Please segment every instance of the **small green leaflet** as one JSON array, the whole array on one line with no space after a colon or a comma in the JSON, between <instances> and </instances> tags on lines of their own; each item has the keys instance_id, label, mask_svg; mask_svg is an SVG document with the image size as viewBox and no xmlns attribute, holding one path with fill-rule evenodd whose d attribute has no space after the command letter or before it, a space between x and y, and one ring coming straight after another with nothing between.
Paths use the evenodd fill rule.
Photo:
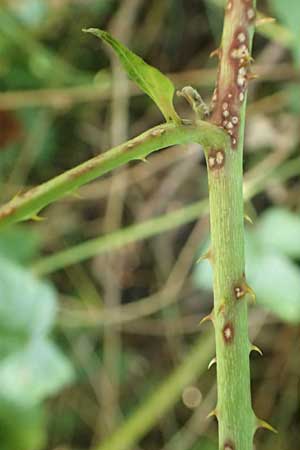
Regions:
<instances>
[{"instance_id":1,"label":"small green leaflet","mask_svg":"<svg viewBox=\"0 0 300 450\"><path fill-rule=\"evenodd\" d=\"M157 69L149 65L141 58L132 52L120 42L111 36L108 32L94 28L84 29L83 31L93 34L107 43L114 49L130 79L136 83L148 96L150 96L159 108L164 116L167 122L172 122L179 123L180 119L175 110L173 104L173 98L175 89L173 84L169 78L168 78Z\"/></svg>"}]
</instances>

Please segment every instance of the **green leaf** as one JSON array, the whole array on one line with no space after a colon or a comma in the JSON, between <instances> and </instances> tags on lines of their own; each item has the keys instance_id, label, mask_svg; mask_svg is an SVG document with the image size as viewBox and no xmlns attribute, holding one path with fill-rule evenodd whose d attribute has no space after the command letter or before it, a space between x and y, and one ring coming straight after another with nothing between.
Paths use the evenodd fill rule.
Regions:
<instances>
[{"instance_id":1,"label":"green leaf","mask_svg":"<svg viewBox=\"0 0 300 450\"><path fill-rule=\"evenodd\" d=\"M11 8L16 16L26 25L30 27L34 27L44 23L43 21L47 19L47 14L50 13L48 4L39 0L28 0L25 2L18 2L14 5L12 3Z\"/></svg>"},{"instance_id":2,"label":"green leaf","mask_svg":"<svg viewBox=\"0 0 300 450\"><path fill-rule=\"evenodd\" d=\"M286 2L282 0L270 0L271 8L282 23L290 29L294 36L294 58L296 63L299 68L300 65L300 5L299 0L290 0Z\"/></svg>"},{"instance_id":3,"label":"green leaf","mask_svg":"<svg viewBox=\"0 0 300 450\"><path fill-rule=\"evenodd\" d=\"M246 273L250 283L257 295L257 302L266 309L276 315L282 320L292 323L299 323L300 319L300 273L299 269L289 258L282 254L275 252L266 249L264 252L258 252L256 255L252 254L249 258L249 249L246 254L248 258L249 264L246 263Z\"/></svg>"},{"instance_id":4,"label":"green leaf","mask_svg":"<svg viewBox=\"0 0 300 450\"><path fill-rule=\"evenodd\" d=\"M45 425L40 402L50 395L54 394L63 386L71 381L73 377L73 370L71 365L47 336L54 322L56 307L56 295L54 290L47 284L38 280L29 272L6 259L0 257L0 384L1 388L0 397L0 450L36 450L42 448L45 440Z\"/></svg>"},{"instance_id":5,"label":"green leaf","mask_svg":"<svg viewBox=\"0 0 300 450\"><path fill-rule=\"evenodd\" d=\"M256 229L256 234L263 244L277 250L283 254L293 258L300 258L300 215L283 208L271 208L262 215Z\"/></svg>"},{"instance_id":6,"label":"green leaf","mask_svg":"<svg viewBox=\"0 0 300 450\"><path fill-rule=\"evenodd\" d=\"M83 31L93 34L107 43L114 49L130 79L136 83L157 105L168 122L172 121L176 123L180 123L180 119L175 110L173 104L173 98L175 89L173 83L157 69L149 65L141 58L132 52L119 41L111 36L108 32L99 29L91 28L89 29L84 29Z\"/></svg>"},{"instance_id":7,"label":"green leaf","mask_svg":"<svg viewBox=\"0 0 300 450\"><path fill-rule=\"evenodd\" d=\"M33 340L23 349L1 360L0 365L0 380L1 390L6 398L18 404L25 405L33 405L37 404L45 398L56 393L60 388L71 381L73 377L73 371L71 365L56 347L48 339Z\"/></svg>"},{"instance_id":8,"label":"green leaf","mask_svg":"<svg viewBox=\"0 0 300 450\"><path fill-rule=\"evenodd\" d=\"M46 430L45 415L43 410L40 406L28 407L21 407L12 402L7 400L1 396L0 401L0 450L36 450L44 448L46 441Z\"/></svg>"},{"instance_id":9,"label":"green leaf","mask_svg":"<svg viewBox=\"0 0 300 450\"><path fill-rule=\"evenodd\" d=\"M21 346L26 345L31 338L43 337L48 333L54 321L56 309L56 295L54 290L47 284L38 280L29 272L4 258L0 258L0 358L13 351L18 350Z\"/></svg>"},{"instance_id":10,"label":"green leaf","mask_svg":"<svg viewBox=\"0 0 300 450\"><path fill-rule=\"evenodd\" d=\"M32 259L37 257L39 253L40 241L39 235L37 234L35 230L26 226L13 226L2 231L0 235L0 256L24 264L30 262Z\"/></svg>"}]
</instances>

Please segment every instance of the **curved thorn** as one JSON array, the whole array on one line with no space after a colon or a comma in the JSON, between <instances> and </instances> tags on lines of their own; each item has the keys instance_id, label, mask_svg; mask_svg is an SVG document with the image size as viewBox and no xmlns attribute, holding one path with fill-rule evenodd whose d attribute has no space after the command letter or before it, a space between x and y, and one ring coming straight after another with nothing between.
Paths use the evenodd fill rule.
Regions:
<instances>
[{"instance_id":1,"label":"curved thorn","mask_svg":"<svg viewBox=\"0 0 300 450\"><path fill-rule=\"evenodd\" d=\"M45 217L42 217L36 214L36 215L31 216L30 219L37 222L40 222L45 220Z\"/></svg>"},{"instance_id":2,"label":"curved thorn","mask_svg":"<svg viewBox=\"0 0 300 450\"><path fill-rule=\"evenodd\" d=\"M271 425L267 422L261 419L258 419L258 417L256 422L257 428L263 428L268 430L276 434L278 434L278 430L277 430Z\"/></svg>"},{"instance_id":3,"label":"curved thorn","mask_svg":"<svg viewBox=\"0 0 300 450\"><path fill-rule=\"evenodd\" d=\"M12 202L16 200L17 200L17 199L20 195L22 193L22 189L20 189L20 191L19 189L15 195L14 193L14 195L10 201Z\"/></svg>"},{"instance_id":4,"label":"curved thorn","mask_svg":"<svg viewBox=\"0 0 300 450\"><path fill-rule=\"evenodd\" d=\"M211 260L211 249L208 249L207 251L196 260L196 264L197 264L205 260L205 259L210 260Z\"/></svg>"},{"instance_id":5,"label":"curved thorn","mask_svg":"<svg viewBox=\"0 0 300 450\"><path fill-rule=\"evenodd\" d=\"M244 219L252 225L253 225L253 222L250 216L246 214L244 214Z\"/></svg>"},{"instance_id":6,"label":"curved thorn","mask_svg":"<svg viewBox=\"0 0 300 450\"><path fill-rule=\"evenodd\" d=\"M254 351L258 353L262 356L263 356L263 352L258 346L251 344L250 347L250 352L253 351Z\"/></svg>"},{"instance_id":7,"label":"curved thorn","mask_svg":"<svg viewBox=\"0 0 300 450\"><path fill-rule=\"evenodd\" d=\"M259 78L259 75L255 73L251 72L248 72L247 77L248 81L251 81Z\"/></svg>"},{"instance_id":8,"label":"curved thorn","mask_svg":"<svg viewBox=\"0 0 300 450\"><path fill-rule=\"evenodd\" d=\"M241 282L243 283L238 284L234 287L234 291L235 297L238 301L244 298L246 294L249 294L251 296L252 302L254 305L256 302L256 295L254 291L246 282L246 281Z\"/></svg>"},{"instance_id":9,"label":"curved thorn","mask_svg":"<svg viewBox=\"0 0 300 450\"><path fill-rule=\"evenodd\" d=\"M208 321L212 321L213 323L213 313L211 313L207 315L202 318L199 323L200 326L204 323Z\"/></svg>"},{"instance_id":10,"label":"curved thorn","mask_svg":"<svg viewBox=\"0 0 300 450\"><path fill-rule=\"evenodd\" d=\"M215 356L209 363L208 365L208 369L209 371L211 367L215 364L216 364L217 361Z\"/></svg>"},{"instance_id":11,"label":"curved thorn","mask_svg":"<svg viewBox=\"0 0 300 450\"><path fill-rule=\"evenodd\" d=\"M255 304L256 302L256 295L254 291L249 285L245 284L245 292L250 295L252 303Z\"/></svg>"},{"instance_id":12,"label":"curved thorn","mask_svg":"<svg viewBox=\"0 0 300 450\"><path fill-rule=\"evenodd\" d=\"M73 192L72 194L71 192L71 196L77 199L81 199L80 200L84 199L84 196L77 192Z\"/></svg>"},{"instance_id":13,"label":"curved thorn","mask_svg":"<svg viewBox=\"0 0 300 450\"><path fill-rule=\"evenodd\" d=\"M255 25L257 27L267 24L276 22L276 19L271 17L262 17L264 18L260 18L256 20Z\"/></svg>"},{"instance_id":14,"label":"curved thorn","mask_svg":"<svg viewBox=\"0 0 300 450\"><path fill-rule=\"evenodd\" d=\"M220 52L221 54L220 48L218 48L214 50L209 54L209 58L217 57L220 58Z\"/></svg>"},{"instance_id":15,"label":"curved thorn","mask_svg":"<svg viewBox=\"0 0 300 450\"><path fill-rule=\"evenodd\" d=\"M206 417L206 419L208 419L215 416L217 419L217 410L216 408L212 410Z\"/></svg>"}]
</instances>

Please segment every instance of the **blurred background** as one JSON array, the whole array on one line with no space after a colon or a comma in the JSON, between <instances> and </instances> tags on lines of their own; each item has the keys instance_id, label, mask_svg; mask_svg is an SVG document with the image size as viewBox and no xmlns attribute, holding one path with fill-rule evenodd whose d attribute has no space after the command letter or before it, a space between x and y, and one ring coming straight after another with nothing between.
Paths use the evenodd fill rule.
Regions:
<instances>
[{"instance_id":1,"label":"blurred background","mask_svg":"<svg viewBox=\"0 0 300 450\"><path fill-rule=\"evenodd\" d=\"M197 144L166 149L151 155L146 163L133 163L78 190L78 195L67 197L42 211L43 221L31 221L3 230L0 237L0 450L217 450L217 424L205 418L216 402L215 368L206 369L214 353L213 329L208 323L200 327L199 320L212 309L211 273L208 263L194 264L208 245L207 180L203 154ZM159 111L127 78L113 54L98 39L80 32L83 27L98 27L109 31L143 58L171 77L177 89L192 84L209 103L214 86L217 60L208 57L220 41L223 19L222 0L2 0L0 6L0 195L3 204L19 192L43 182L164 120ZM277 22L261 21L255 37L253 70L259 77L250 84L245 145L245 209L254 224L246 224L247 277L257 296L257 304L250 307L250 336L264 352L262 359L256 352L251 355L253 404L257 415L279 429L279 435L259 430L255 438L256 450L284 450L298 448L300 411L299 385L300 375L300 161L299 150L300 100L300 3L296 0L258 1L259 18L273 16ZM174 104L182 117L191 118L189 106L177 97Z\"/></svg>"}]
</instances>

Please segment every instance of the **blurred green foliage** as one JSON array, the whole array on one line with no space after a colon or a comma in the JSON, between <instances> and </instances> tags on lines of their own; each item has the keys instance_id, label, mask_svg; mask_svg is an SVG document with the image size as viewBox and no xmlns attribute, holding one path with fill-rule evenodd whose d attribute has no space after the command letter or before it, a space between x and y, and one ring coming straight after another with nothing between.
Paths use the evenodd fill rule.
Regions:
<instances>
[{"instance_id":1,"label":"blurred green foliage","mask_svg":"<svg viewBox=\"0 0 300 450\"><path fill-rule=\"evenodd\" d=\"M17 448L21 450L40 448L42 442L45 438L44 412L41 407L41 403L46 397L55 393L63 386L74 378L71 364L61 353L48 336L55 319L56 307L56 298L55 291L47 284L37 280L26 270L2 257L0 261L0 343L0 435L1 449L12 450ZM6 252L20 259L28 258L29 254L24 252L17 239L6 240ZM18 237L17 229L12 229L6 237ZM28 233L28 245L33 235ZM23 233L23 240L27 237Z\"/></svg>"},{"instance_id":2,"label":"blurred green foliage","mask_svg":"<svg viewBox=\"0 0 300 450\"><path fill-rule=\"evenodd\" d=\"M174 149L151 158L148 165L130 166L118 180L107 178L83 189L81 198L70 198L47 209L44 222L9 228L0 234L0 450L82 450L101 447L107 436L116 436L138 418L141 410L147 419L139 431L137 448L169 450L174 435L184 436L177 444L179 450L215 450L215 428L203 419L215 402L207 395L215 375L193 368L194 385L203 398L194 410L179 400L181 388L164 399L167 413L159 414L162 399L154 393L169 392L170 382L190 361L194 333L199 334L199 320L211 306L210 278L205 262L191 269L201 242L208 241L206 220L168 230L159 237L155 232L145 245L133 239L127 246L108 256L98 255L96 249L74 267L66 267L51 276L47 282L36 279L29 270L33 263L62 250L105 235L109 241L113 232L207 197L207 187L199 150ZM204 98L211 97L215 76L215 63L207 58L220 38L222 14L217 1L185 1L49 0L5 0L0 5L0 172L2 202L46 180L110 147L112 136L118 137L123 123L126 136L133 136L160 122L160 112L128 85L117 92L120 70L111 54L80 31L83 27L99 27L110 31L152 65L172 74L172 81L178 90L189 83L200 89ZM300 7L297 1L268 0L259 2L262 14L276 16L277 23L258 28L255 44L256 65L261 77L250 89L245 152L246 179L264 186L250 201L255 224L247 227L247 276L257 295L253 323L262 306L267 313L267 326L258 337L268 357L252 364L256 410L281 430L278 438L260 433L255 446L263 450L286 450L298 447L299 385L300 255L299 174L294 171L285 176L267 177L272 168L283 168L299 154L299 84L300 38ZM176 99L181 116L189 118L189 109ZM205 359L212 356L209 344L201 356Z\"/></svg>"},{"instance_id":3,"label":"blurred green foliage","mask_svg":"<svg viewBox=\"0 0 300 450\"><path fill-rule=\"evenodd\" d=\"M293 36L293 54L296 66L299 68L300 66L300 13L299 2L296 0L289 0L288 5L280 0L270 0L271 9L273 10L277 18L292 32Z\"/></svg>"}]
</instances>

